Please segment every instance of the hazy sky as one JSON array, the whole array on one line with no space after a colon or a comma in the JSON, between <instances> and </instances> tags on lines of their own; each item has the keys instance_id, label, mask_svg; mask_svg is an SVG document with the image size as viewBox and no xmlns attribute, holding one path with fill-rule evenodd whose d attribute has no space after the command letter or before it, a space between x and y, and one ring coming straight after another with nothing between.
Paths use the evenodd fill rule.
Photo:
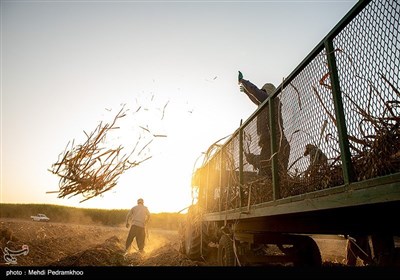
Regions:
<instances>
[{"instance_id":1,"label":"hazy sky","mask_svg":"<svg viewBox=\"0 0 400 280\"><path fill-rule=\"evenodd\" d=\"M245 120L257 109L239 89L237 82L238 69L248 79L260 87L268 81L278 86L357 2L353 0L330 1L80 1L1 1L1 203L44 203L93 208L126 209L136 204L136 198L143 197L151 212L175 212L191 204L191 176L196 160L213 142L234 132L239 126L241 119ZM110 120L121 108L122 103L130 110L118 132L110 138L128 149L137 142L135 134L142 126L155 133L168 136L155 138L148 152L153 158L122 174L117 186L103 195L79 204L82 197L62 198L45 192L57 190L59 178L48 171L71 139L81 145L86 138L84 132L94 131L100 121ZM139 112L134 114L139 105L146 109ZM164 117L159 114L165 106Z\"/></svg>"}]
</instances>

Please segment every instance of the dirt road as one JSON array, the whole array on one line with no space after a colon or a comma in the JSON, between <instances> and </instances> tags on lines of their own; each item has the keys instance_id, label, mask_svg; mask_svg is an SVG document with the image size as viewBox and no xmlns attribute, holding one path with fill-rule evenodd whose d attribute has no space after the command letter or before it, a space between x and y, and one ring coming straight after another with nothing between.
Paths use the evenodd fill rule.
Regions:
<instances>
[{"instance_id":1,"label":"dirt road","mask_svg":"<svg viewBox=\"0 0 400 280\"><path fill-rule=\"evenodd\" d=\"M206 262L194 262L179 252L179 240L177 232L158 229L149 229L145 255L138 254L134 241L130 254L124 256L125 241L129 231L124 227L111 227L96 225L88 225L68 223L40 222L34 222L29 220L4 219L0 220L0 243L3 257L0 265L9 265L12 260L11 255L6 252L18 252L13 255L15 263L14 264L20 266L212 266L216 265L215 257ZM320 236L315 236L316 241L320 248L324 266L344 265L345 240L338 237Z\"/></svg>"}]
</instances>

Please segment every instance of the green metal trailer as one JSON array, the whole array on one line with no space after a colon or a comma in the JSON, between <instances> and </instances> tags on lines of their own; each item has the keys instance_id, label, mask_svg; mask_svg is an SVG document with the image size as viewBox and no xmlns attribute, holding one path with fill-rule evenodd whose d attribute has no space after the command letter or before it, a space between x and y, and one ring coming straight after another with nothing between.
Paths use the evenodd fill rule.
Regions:
<instances>
[{"instance_id":1,"label":"green metal trailer","mask_svg":"<svg viewBox=\"0 0 400 280\"><path fill-rule=\"evenodd\" d=\"M365 237L369 239L370 258L375 265L395 265L398 256L394 240L400 233L400 223L396 217L400 209L400 1L374 1L359 1L349 12L282 83L276 90L232 135L228 140L214 143L207 152L202 163L193 174L192 187L196 195L196 203L189 208L188 218L182 229L182 252L192 259L200 259L206 257L211 247L218 247L219 265L290 264L312 266L321 265L321 255L317 244L310 236L314 234L322 234ZM269 149L270 158L263 158L261 149ZM267 143L262 143L261 136L267 132Z\"/></svg>"}]
</instances>

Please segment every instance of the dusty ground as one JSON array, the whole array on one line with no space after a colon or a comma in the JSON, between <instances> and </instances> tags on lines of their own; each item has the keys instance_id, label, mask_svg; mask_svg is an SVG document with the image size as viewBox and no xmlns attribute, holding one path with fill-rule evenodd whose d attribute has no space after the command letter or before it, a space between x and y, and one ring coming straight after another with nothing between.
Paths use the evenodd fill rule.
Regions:
<instances>
[{"instance_id":1,"label":"dusty ground","mask_svg":"<svg viewBox=\"0 0 400 280\"><path fill-rule=\"evenodd\" d=\"M86 225L67 223L41 222L35 222L28 220L2 219L0 223L0 240L2 255L6 254L5 247L14 251L23 249L22 245L28 245L29 253L15 256L17 265L22 266L188 266L201 265L201 263L192 262L179 252L178 234L174 231L149 229L145 255L140 255L136 250L136 242L132 243L130 254L124 257L125 241L129 230L124 227L110 227L95 225ZM4 265L6 261L2 258L0 264Z\"/></svg>"},{"instance_id":2,"label":"dusty ground","mask_svg":"<svg viewBox=\"0 0 400 280\"><path fill-rule=\"evenodd\" d=\"M134 240L130 254L124 256L124 246L128 231L125 227L110 227L95 225L85 225L68 223L40 222L34 222L29 220L3 219L0 222L0 247L2 251L2 257L0 265L8 265L6 259L10 260L10 254L7 255L7 250L14 252L15 265L22 266L212 266L216 265L215 259L211 259L208 263L192 261L179 252L179 241L177 232L157 229L149 229L146 249L146 253L142 255L136 251L136 245ZM345 240L338 237L314 236L320 249L324 266L344 266ZM29 250L24 249L23 245L27 245Z\"/></svg>"}]
</instances>

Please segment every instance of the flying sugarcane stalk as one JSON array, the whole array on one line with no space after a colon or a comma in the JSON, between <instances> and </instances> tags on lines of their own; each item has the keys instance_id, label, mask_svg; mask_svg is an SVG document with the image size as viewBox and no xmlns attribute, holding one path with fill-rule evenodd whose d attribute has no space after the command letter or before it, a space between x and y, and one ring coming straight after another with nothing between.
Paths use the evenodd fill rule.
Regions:
<instances>
[{"instance_id":1,"label":"flying sugarcane stalk","mask_svg":"<svg viewBox=\"0 0 400 280\"><path fill-rule=\"evenodd\" d=\"M75 145L73 140L69 150L69 142L64 151L59 157L60 160L53 164L50 172L60 177L58 191L50 191L46 193L58 193L58 198L71 197L78 195L85 197L81 202L88 200L110 190L116 185L120 175L129 169L134 167L151 158L151 156L144 157L142 154L143 150L152 142L152 138L144 145L140 145L143 140L140 136L135 146L129 155L125 154L121 156L123 148L121 145L113 149L107 149L99 145L105 142L105 138L111 130L120 128L115 126L118 119L120 119L126 116L126 111L123 107L115 117L111 124L101 122L93 132L88 135L85 131L87 138L83 145ZM142 159L130 160L138 148L141 150L134 155Z\"/></svg>"}]
</instances>

